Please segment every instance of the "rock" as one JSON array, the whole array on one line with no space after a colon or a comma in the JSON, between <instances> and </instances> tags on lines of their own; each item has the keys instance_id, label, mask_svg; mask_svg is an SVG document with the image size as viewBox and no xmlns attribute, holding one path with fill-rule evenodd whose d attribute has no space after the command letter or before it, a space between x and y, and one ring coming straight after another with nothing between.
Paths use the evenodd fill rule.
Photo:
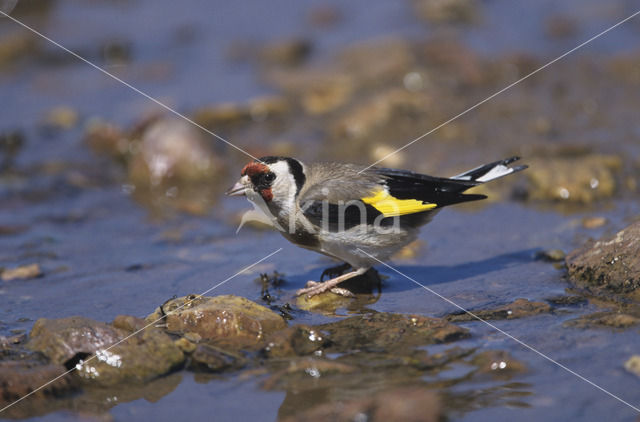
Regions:
<instances>
[{"instance_id":1,"label":"rock","mask_svg":"<svg viewBox=\"0 0 640 422\"><path fill-rule=\"evenodd\" d=\"M421 19L433 24L452 23L468 24L477 20L479 12L478 3L474 0L413 0L416 13Z\"/></svg>"},{"instance_id":2,"label":"rock","mask_svg":"<svg viewBox=\"0 0 640 422\"><path fill-rule=\"evenodd\" d=\"M523 373L527 371L526 365L512 358L507 352L498 350L490 350L475 355L471 360L471 364L476 365L478 368L476 374L488 374L496 378L512 378L514 375Z\"/></svg>"},{"instance_id":3,"label":"rock","mask_svg":"<svg viewBox=\"0 0 640 422\"><path fill-rule=\"evenodd\" d=\"M27 347L32 350L41 352L54 363L77 369L74 373L91 385L109 386L124 382L142 383L167 373L181 365L185 359L182 352L165 333L152 327L146 328L132 336L132 332L144 328L144 321L131 316L118 316L111 325L81 317L71 317L52 320L40 319L34 324Z\"/></svg>"},{"instance_id":4,"label":"rock","mask_svg":"<svg viewBox=\"0 0 640 422\"><path fill-rule=\"evenodd\" d=\"M13 167L16 158L22 149L25 143L25 138L23 133L18 130L11 130L13 131L0 132L0 152L1 156L0 163L0 172L3 172Z\"/></svg>"},{"instance_id":5,"label":"rock","mask_svg":"<svg viewBox=\"0 0 640 422\"><path fill-rule=\"evenodd\" d=\"M59 319L38 319L32 329L27 347L31 349L42 353L57 364L63 364L74 357L78 353L85 353L89 355L108 347L115 343L123 337L123 333L108 324L81 317L70 317Z\"/></svg>"},{"instance_id":6,"label":"rock","mask_svg":"<svg viewBox=\"0 0 640 422\"><path fill-rule=\"evenodd\" d=\"M415 387L407 387L395 388L368 396L354 399L345 398L343 402L321 404L309 410L281 419L282 422L307 421L369 421L373 422L396 421L437 422L443 419L440 402L437 395L431 390L419 386Z\"/></svg>"},{"instance_id":7,"label":"rock","mask_svg":"<svg viewBox=\"0 0 640 422\"><path fill-rule=\"evenodd\" d=\"M45 128L53 130L67 130L71 129L77 125L79 118L77 111L70 107L66 106L58 106L48 111L43 122Z\"/></svg>"},{"instance_id":8,"label":"rock","mask_svg":"<svg viewBox=\"0 0 640 422\"><path fill-rule=\"evenodd\" d=\"M543 313L547 313L551 312L551 306L543 302L532 302L523 298L519 298L512 303L488 310L475 310L471 312L481 319L488 320L515 319L536 315ZM467 313L450 314L446 319L453 322L473 321L478 320Z\"/></svg>"},{"instance_id":9,"label":"rock","mask_svg":"<svg viewBox=\"0 0 640 422\"><path fill-rule=\"evenodd\" d=\"M340 53L338 59L339 65L347 74L351 75L353 82L361 86L379 87L386 82L393 82L402 81L403 76L408 72L415 63L415 58L410 43L404 39L392 37L354 44L345 48Z\"/></svg>"},{"instance_id":10,"label":"rock","mask_svg":"<svg viewBox=\"0 0 640 422\"><path fill-rule=\"evenodd\" d=\"M355 83L352 77L344 72L334 68L320 69L315 68L309 69L296 70L286 69L271 70L264 76L267 80L292 98L299 99L304 111L310 115L321 115L335 110L347 103L353 94Z\"/></svg>"},{"instance_id":11,"label":"rock","mask_svg":"<svg viewBox=\"0 0 640 422\"><path fill-rule=\"evenodd\" d=\"M424 114L426 110L430 105L428 98L421 94L413 93L398 89L391 89L376 95L366 102L348 111L333 124L331 131L336 139L361 141L368 140L384 127L400 123L397 119L403 119Z\"/></svg>"},{"instance_id":12,"label":"rock","mask_svg":"<svg viewBox=\"0 0 640 422\"><path fill-rule=\"evenodd\" d=\"M270 65L291 66L299 65L308 58L312 50L312 43L308 40L295 38L293 39L285 40L266 45L260 53L260 58L262 62Z\"/></svg>"},{"instance_id":13,"label":"rock","mask_svg":"<svg viewBox=\"0 0 640 422\"><path fill-rule=\"evenodd\" d=\"M356 366L322 358L306 357L304 358L290 358L283 362L287 366L277 371L264 381L262 387L267 390L286 389L290 388L305 389L313 389L315 386L308 384L309 379L321 379L326 382L331 382L327 379L332 376L337 377L347 376L359 372Z\"/></svg>"},{"instance_id":14,"label":"rock","mask_svg":"<svg viewBox=\"0 0 640 422\"><path fill-rule=\"evenodd\" d=\"M578 30L578 26L575 20L568 16L556 15L549 18L545 24L545 31L548 36L553 39L559 39L568 38L576 35Z\"/></svg>"},{"instance_id":15,"label":"rock","mask_svg":"<svg viewBox=\"0 0 640 422\"><path fill-rule=\"evenodd\" d=\"M181 337L174 342L177 347L185 353L188 354L192 353L196 350L197 346L197 344L188 340L187 338L183 337Z\"/></svg>"},{"instance_id":16,"label":"rock","mask_svg":"<svg viewBox=\"0 0 640 422\"><path fill-rule=\"evenodd\" d=\"M10 269L0 270L0 277L3 281L7 281L25 279L29 279L39 277L43 275L39 265L35 263Z\"/></svg>"},{"instance_id":17,"label":"rock","mask_svg":"<svg viewBox=\"0 0 640 422\"><path fill-rule=\"evenodd\" d=\"M531 160L529 169L525 173L529 182L527 193L528 198L533 200L554 201L561 201L578 204L588 204L598 200L612 197L615 193L617 188L616 178L622 167L621 157L614 155L595 154L578 154L574 156L557 156L541 158Z\"/></svg>"},{"instance_id":18,"label":"rock","mask_svg":"<svg viewBox=\"0 0 640 422\"><path fill-rule=\"evenodd\" d=\"M455 39L443 37L436 37L425 42L420 46L419 51L420 55L435 71L430 74L434 80L431 84L432 88L441 84L447 84L452 88L461 87L465 88L485 85L490 79L493 72L488 71L486 65L475 51L465 44ZM441 129L446 129L450 125L446 125Z\"/></svg>"},{"instance_id":19,"label":"rock","mask_svg":"<svg viewBox=\"0 0 640 422\"><path fill-rule=\"evenodd\" d=\"M126 159L132 147L128 134L118 126L95 118L88 121L85 129L84 142L88 144L90 148L99 154L108 156L108 157L122 161Z\"/></svg>"},{"instance_id":20,"label":"rock","mask_svg":"<svg viewBox=\"0 0 640 422\"><path fill-rule=\"evenodd\" d=\"M9 33L4 32L1 40L0 41L0 68L10 65L19 59L34 52L37 45L37 41L34 37L33 34L22 31L14 31Z\"/></svg>"},{"instance_id":21,"label":"rock","mask_svg":"<svg viewBox=\"0 0 640 422\"><path fill-rule=\"evenodd\" d=\"M308 355L327 347L331 344L328 334L310 326L302 325L296 325L276 332L267 338L267 344L263 350L266 355L271 358L277 358L291 356L299 356Z\"/></svg>"},{"instance_id":22,"label":"rock","mask_svg":"<svg viewBox=\"0 0 640 422\"><path fill-rule=\"evenodd\" d=\"M45 363L37 359L27 359L23 360L0 360L0 408L1 408L21 398L66 372L66 368L61 365ZM52 383L47 385L43 388L31 396L28 400L35 400L54 397L58 398L76 391L79 387L77 379L69 375L64 375Z\"/></svg>"},{"instance_id":23,"label":"rock","mask_svg":"<svg viewBox=\"0 0 640 422\"><path fill-rule=\"evenodd\" d=\"M573 296L560 295L544 299L548 302L555 306L570 306L583 305L587 303L587 299L581 296Z\"/></svg>"},{"instance_id":24,"label":"rock","mask_svg":"<svg viewBox=\"0 0 640 422\"><path fill-rule=\"evenodd\" d=\"M586 217L582 219L582 226L585 228L589 229L593 229L598 228L603 226L607 223L607 219L604 217Z\"/></svg>"},{"instance_id":25,"label":"rock","mask_svg":"<svg viewBox=\"0 0 640 422\"><path fill-rule=\"evenodd\" d=\"M640 355L633 355L625 362L624 367L627 371L639 377L640 377Z\"/></svg>"},{"instance_id":26,"label":"rock","mask_svg":"<svg viewBox=\"0 0 640 422\"><path fill-rule=\"evenodd\" d=\"M594 242L589 242L584 246L573 251L566 258L566 264L568 269L569 279L573 284L594 294L612 293L628 295L638 301L640 300L639 290L640 284L640 221L637 221L614 235L610 237L606 237Z\"/></svg>"},{"instance_id":27,"label":"rock","mask_svg":"<svg viewBox=\"0 0 640 422\"><path fill-rule=\"evenodd\" d=\"M193 119L196 123L215 132L215 128L225 127L229 128L241 125L245 125L251 122L251 114L249 108L240 104L234 103L223 103L199 108L192 113Z\"/></svg>"},{"instance_id":28,"label":"rock","mask_svg":"<svg viewBox=\"0 0 640 422\"><path fill-rule=\"evenodd\" d=\"M130 181L137 186L156 186L162 184L177 184L199 182L214 180L221 170L223 164L215 155L212 148L212 144L205 139L202 131L184 120L175 118L158 118L148 123L140 132L139 145L128 163L128 172Z\"/></svg>"},{"instance_id":29,"label":"rock","mask_svg":"<svg viewBox=\"0 0 640 422\"><path fill-rule=\"evenodd\" d=\"M148 322L163 318L167 331L174 333L197 333L202 339L216 344L231 345L230 350L236 350L243 347L261 347L265 341L265 337L278 330L285 328L286 324L281 316L267 308L242 297L227 295L213 297L189 296L170 300L162 306L162 312L159 307L156 312L147 317Z\"/></svg>"},{"instance_id":30,"label":"rock","mask_svg":"<svg viewBox=\"0 0 640 422\"><path fill-rule=\"evenodd\" d=\"M240 356L225 350L206 344L201 344L196 347L195 351L191 354L188 368L194 371L201 372L213 372L218 373L226 370L239 369L247 362Z\"/></svg>"},{"instance_id":31,"label":"rock","mask_svg":"<svg viewBox=\"0 0 640 422\"><path fill-rule=\"evenodd\" d=\"M563 325L582 329L598 327L607 327L623 329L638 325L640 323L640 319L632 315L616 312L618 311L610 311L606 312L597 312L582 317L567 321Z\"/></svg>"},{"instance_id":32,"label":"rock","mask_svg":"<svg viewBox=\"0 0 640 422\"><path fill-rule=\"evenodd\" d=\"M416 315L406 315L386 313L369 313L348 318L335 322L321 325L316 328L329 332L332 343L329 350L345 351L358 349L377 348L401 349L423 345L455 341L469 336L468 330L449 323L445 319L432 318Z\"/></svg>"},{"instance_id":33,"label":"rock","mask_svg":"<svg viewBox=\"0 0 640 422\"><path fill-rule=\"evenodd\" d=\"M550 262L559 262L564 261L565 257L564 251L557 249L549 249L551 250L538 251L535 255L536 259L545 261Z\"/></svg>"}]
</instances>

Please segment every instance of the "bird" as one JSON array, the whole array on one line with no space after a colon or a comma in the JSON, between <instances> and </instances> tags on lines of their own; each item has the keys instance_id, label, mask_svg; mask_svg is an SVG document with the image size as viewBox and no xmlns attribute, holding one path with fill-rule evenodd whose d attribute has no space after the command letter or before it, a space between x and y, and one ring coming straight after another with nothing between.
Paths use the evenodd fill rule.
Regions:
<instances>
[{"instance_id":1,"label":"bird","mask_svg":"<svg viewBox=\"0 0 640 422\"><path fill-rule=\"evenodd\" d=\"M508 166L521 158L516 156L486 164L449 178L431 176L407 170L376 167L365 167L354 164L334 162L321 162L306 164L294 158L279 156L265 156L246 164L237 183L225 193L230 196L244 196L267 217L269 222L288 240L298 246L315 251L345 263L335 269L339 275L323 282L309 281L304 288L297 290L296 295L311 297L330 290L339 293L345 291L337 285L347 280L364 274L375 265L387 260L396 252L417 238L420 227L430 222L440 209L450 205L484 199L486 195L463 193L469 188L527 169L526 165ZM329 269L328 274L337 274Z\"/></svg>"}]
</instances>

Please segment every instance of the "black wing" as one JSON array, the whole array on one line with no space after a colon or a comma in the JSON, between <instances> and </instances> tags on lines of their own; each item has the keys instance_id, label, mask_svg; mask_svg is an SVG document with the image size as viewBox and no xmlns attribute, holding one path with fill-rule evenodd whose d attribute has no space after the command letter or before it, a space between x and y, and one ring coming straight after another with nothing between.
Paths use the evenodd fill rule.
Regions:
<instances>
[{"instance_id":1,"label":"black wing","mask_svg":"<svg viewBox=\"0 0 640 422\"><path fill-rule=\"evenodd\" d=\"M465 180L435 177L404 170L381 168L371 170L387 179L385 180L391 195L399 199L414 199L436 204L438 208L453 204L484 199L487 196L478 194L463 194L464 191L482 183L472 180Z\"/></svg>"}]
</instances>

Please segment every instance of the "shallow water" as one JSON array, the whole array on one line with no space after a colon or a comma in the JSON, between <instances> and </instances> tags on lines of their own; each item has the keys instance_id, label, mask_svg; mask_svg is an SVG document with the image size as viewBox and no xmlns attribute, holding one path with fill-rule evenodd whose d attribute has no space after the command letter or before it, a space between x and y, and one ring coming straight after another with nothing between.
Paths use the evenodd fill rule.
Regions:
<instances>
[{"instance_id":1,"label":"shallow water","mask_svg":"<svg viewBox=\"0 0 640 422\"><path fill-rule=\"evenodd\" d=\"M17 171L0 178L0 226L24 228L16 234L0 236L0 265L9 267L38 262L46 276L32 280L0 282L0 335L11 335L13 330L29 331L36 319L80 315L106 322L121 314L145 316L170 297L203 292L277 249L283 250L251 270L216 287L210 294L235 294L260 302L259 273L277 271L285 276L279 302L293 302L293 292L332 263L318 255L292 246L278 234L245 227L236 235L233 217L250 205L243 200L222 197L203 217L180 213L160 220L122 189L122 176L103 173L113 166L90 152L82 142L82 123L70 130L47 132L41 124L47 111L63 103L77 110L83 123L95 115L127 127L155 108L149 101L49 44L42 43L38 51L0 69L0 90L5 106L0 114L0 131L20 130L27 141L13 164ZM314 41L314 60L320 62L345 44L391 34L420 39L436 30L412 16L410 3L364 2L335 3L343 18L329 30L309 26L307 15L320 2L274 2L240 6L226 2L193 1L186 5L165 1L80 2L58 0L42 14L20 12L19 17L62 44L113 72L138 88L181 110L227 101L242 101L274 90L262 83L253 65L228 59L231 42L276 40L300 34ZM393 263L401 272L467 310L494 308L522 297L537 302L565 293L564 271L534 258L536 251L552 249L571 251L589 238L614 233L640 214L637 196L623 194L572 213L560 212L557 207L509 201L444 210L420 235L423 245L415 258ZM483 323L466 322L473 337L449 345L427 346L430 353L456 346L505 350L529 369L509 380L515 387L494 379L458 383L451 389L469 404L447 414L453 420L553 419L558 420L634 420L637 412ZM630 2L570 1L557 10L547 1L515 5L504 0L483 3L481 23L456 29L463 40L482 55L499 56L516 50L553 58L634 11ZM526 318L490 323L633 405L639 406L638 379L624 370L623 363L640 349L637 329L566 328L564 322L599 309L593 304L555 307L554 312ZM213 408L221 420L275 420L287 394L260 389L261 378L236 375L206 379L185 371L172 375L156 398L120 402L108 412L114 420L197 418L210 417ZM459 309L386 267L378 268L384 278L380 298L360 308L337 310L339 316L371 310L441 317ZM637 49L638 21L633 21L592 44L580 53L600 57ZM638 129L622 120L619 132L600 137L603 151L638 153L637 138L621 136ZM570 16L581 25L574 35L559 42L544 37L542 26L554 14ZM100 46L115 39L131 47L131 63L109 63ZM316 324L337 318L296 310L294 323ZM33 419L72 420L79 416L68 407ZM229 185L244 158L227 158L231 171L215 183ZM580 219L595 215L608 218L602 228L584 229ZM514 400L493 392L486 401L477 398L478 390L520 391ZM22 30L6 19L0 18L0 36ZM456 378L466 369L454 367L434 376L440 379ZM493 159L481 152L465 152L465 159L480 162ZM313 151L319 147L304 139L297 141L300 150ZM77 183L78 175L89 177L90 183ZM339 151L325 151L325 155L340 157Z\"/></svg>"}]
</instances>

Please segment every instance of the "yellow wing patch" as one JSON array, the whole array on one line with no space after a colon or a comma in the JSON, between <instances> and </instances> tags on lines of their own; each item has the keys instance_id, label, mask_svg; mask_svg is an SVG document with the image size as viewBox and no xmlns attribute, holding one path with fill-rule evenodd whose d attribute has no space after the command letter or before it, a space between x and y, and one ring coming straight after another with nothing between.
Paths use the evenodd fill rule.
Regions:
<instances>
[{"instance_id":1,"label":"yellow wing patch","mask_svg":"<svg viewBox=\"0 0 640 422\"><path fill-rule=\"evenodd\" d=\"M413 199L398 199L389 194L386 190L380 190L373 196L361 198L364 203L371 205L379 211L386 217L400 216L430 210L437 207L437 204L431 203L426 203L422 201Z\"/></svg>"}]
</instances>

